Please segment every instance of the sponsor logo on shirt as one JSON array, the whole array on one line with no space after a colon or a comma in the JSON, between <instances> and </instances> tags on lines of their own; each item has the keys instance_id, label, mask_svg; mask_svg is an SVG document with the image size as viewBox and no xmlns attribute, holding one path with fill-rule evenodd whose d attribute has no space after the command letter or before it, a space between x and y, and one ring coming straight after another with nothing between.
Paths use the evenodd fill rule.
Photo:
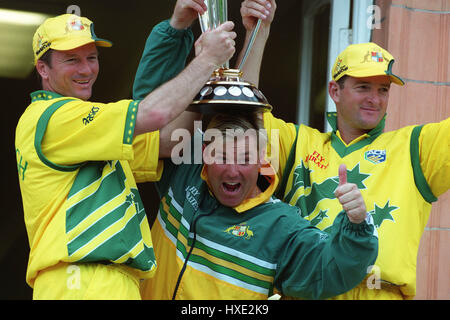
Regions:
<instances>
[{"instance_id":1,"label":"sponsor logo on shirt","mask_svg":"<svg viewBox=\"0 0 450 320\"><path fill-rule=\"evenodd\" d=\"M367 160L375 164L378 164L383 162L386 161L386 150L370 150L365 152L364 157Z\"/></svg>"},{"instance_id":2,"label":"sponsor logo on shirt","mask_svg":"<svg viewBox=\"0 0 450 320\"><path fill-rule=\"evenodd\" d=\"M95 116L99 110L99 107L93 106L90 112L86 117L82 119L84 125L86 125L93 121Z\"/></svg>"},{"instance_id":3,"label":"sponsor logo on shirt","mask_svg":"<svg viewBox=\"0 0 450 320\"><path fill-rule=\"evenodd\" d=\"M305 162L311 162L315 164L321 169L325 169L328 167L329 163L319 152L315 151L313 153L306 156Z\"/></svg>"},{"instance_id":4,"label":"sponsor logo on shirt","mask_svg":"<svg viewBox=\"0 0 450 320\"><path fill-rule=\"evenodd\" d=\"M200 194L199 190L194 186L187 186L185 189L186 195L186 199L191 205L194 209L194 210L198 210L199 205L197 199Z\"/></svg>"}]
</instances>

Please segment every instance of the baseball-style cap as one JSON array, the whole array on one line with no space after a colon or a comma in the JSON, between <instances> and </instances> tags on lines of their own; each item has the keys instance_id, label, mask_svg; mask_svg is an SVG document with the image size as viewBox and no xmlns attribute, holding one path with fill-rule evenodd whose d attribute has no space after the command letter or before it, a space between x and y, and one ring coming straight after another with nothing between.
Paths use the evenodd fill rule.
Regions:
<instances>
[{"instance_id":1,"label":"baseball-style cap","mask_svg":"<svg viewBox=\"0 0 450 320\"><path fill-rule=\"evenodd\" d=\"M349 45L347 48L340 53L335 62L332 71L332 77L335 82L345 75L356 77L366 77L384 75L388 75L394 83L402 86L405 82L400 78L392 73L392 68L394 61L393 56L387 51L371 41L370 43L365 43Z\"/></svg>"},{"instance_id":2,"label":"baseball-style cap","mask_svg":"<svg viewBox=\"0 0 450 320\"><path fill-rule=\"evenodd\" d=\"M107 47L111 47L113 43L108 40L98 38L94 32L94 23L87 18L71 14L64 14L62 15L46 19L37 29L33 37L34 64L47 51L50 49L59 50L70 50L82 46L86 44L95 42L96 46Z\"/></svg>"}]
</instances>

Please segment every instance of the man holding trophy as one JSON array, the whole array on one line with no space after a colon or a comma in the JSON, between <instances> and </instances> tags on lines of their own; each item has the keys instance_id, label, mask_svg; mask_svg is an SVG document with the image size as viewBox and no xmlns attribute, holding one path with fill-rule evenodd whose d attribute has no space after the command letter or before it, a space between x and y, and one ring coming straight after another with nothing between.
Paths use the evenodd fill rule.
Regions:
<instances>
[{"instance_id":1,"label":"man holding trophy","mask_svg":"<svg viewBox=\"0 0 450 320\"><path fill-rule=\"evenodd\" d=\"M29 239L30 249L26 280L33 289L33 299L140 299L139 280L151 277L156 267L149 226L135 182L153 181L158 175L158 164L159 130L183 112L217 66L228 60L235 53L233 25L232 21L203 35L196 44L200 54L176 76L136 102L126 99L109 103L91 102L92 89L99 73L98 46L110 47L112 42L95 36L93 21L69 13L46 19L37 29L32 42L36 69L41 79L42 90L31 93L31 102L21 117L16 129L15 143L18 161L25 164L18 171L24 209L24 218Z\"/></svg>"},{"instance_id":2,"label":"man holding trophy","mask_svg":"<svg viewBox=\"0 0 450 320\"><path fill-rule=\"evenodd\" d=\"M158 216L152 228L152 234L158 267L154 277L143 282L140 287L143 299L266 299L276 291L297 297L318 299L332 296L349 290L365 277L367 268L376 260L378 243L373 220L368 219L361 193L346 181L346 174L340 172L338 194L342 206L346 206L334 223L336 232L329 235L312 226L299 215L297 208L286 204L272 197L278 182L276 172L265 159L265 138L260 112L270 109L262 93L253 85L242 80L242 71L230 68L226 64L219 67L194 100L189 110L214 114L208 128L219 130L218 139L227 150L226 154L217 149L210 159L207 152L203 153L203 163L174 165L167 153L161 178L156 186L161 198ZM187 54L193 42L191 30L186 28L195 20L197 13L208 15L200 20L208 22L208 27L201 27L206 32L225 21L226 1L207 1L206 12L202 0L178 0L172 18L157 25L149 36L136 77L134 88L134 99L139 98L176 75L183 68ZM245 50L239 55L239 64L242 68L259 68L260 60L251 58L245 67L252 46L264 46L275 10L275 1L248 0L243 2L241 11L247 31ZM170 124L172 128L193 126L190 122L199 115L185 111L176 121ZM228 129L259 132L253 136L229 136ZM205 151L210 146L204 134ZM233 154L229 160L228 147ZM164 158L164 152L160 151L160 158ZM201 49L196 44L196 54ZM203 137L194 134L194 139ZM245 159L241 164L238 159Z\"/></svg>"}]
</instances>

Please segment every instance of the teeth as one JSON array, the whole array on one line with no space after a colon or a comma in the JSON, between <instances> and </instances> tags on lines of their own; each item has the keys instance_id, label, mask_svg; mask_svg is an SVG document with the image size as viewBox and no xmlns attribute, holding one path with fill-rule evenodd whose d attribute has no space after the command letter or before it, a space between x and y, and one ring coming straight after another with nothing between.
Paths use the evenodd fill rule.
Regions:
<instances>
[{"instance_id":1,"label":"teeth","mask_svg":"<svg viewBox=\"0 0 450 320\"><path fill-rule=\"evenodd\" d=\"M237 185L240 183L236 182L226 182L224 183L232 186Z\"/></svg>"}]
</instances>

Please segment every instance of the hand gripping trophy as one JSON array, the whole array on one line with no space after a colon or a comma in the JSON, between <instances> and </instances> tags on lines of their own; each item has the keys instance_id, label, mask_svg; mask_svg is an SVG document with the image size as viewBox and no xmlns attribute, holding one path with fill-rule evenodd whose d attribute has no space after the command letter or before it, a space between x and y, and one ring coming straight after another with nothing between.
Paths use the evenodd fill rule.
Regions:
<instances>
[{"instance_id":1,"label":"hand gripping trophy","mask_svg":"<svg viewBox=\"0 0 450 320\"><path fill-rule=\"evenodd\" d=\"M259 19L257 24L251 35L250 40L238 69L230 69L228 62L223 65L214 71L210 79L196 96L187 110L206 114L217 113L229 113L259 111L271 111L272 107L268 102L266 98L258 88L251 84L242 80L242 68L253 45L257 33L261 23ZM203 15L199 15L200 26L203 33L209 29L214 29L223 23L227 21L227 0L204 0L207 10Z\"/></svg>"}]
</instances>

